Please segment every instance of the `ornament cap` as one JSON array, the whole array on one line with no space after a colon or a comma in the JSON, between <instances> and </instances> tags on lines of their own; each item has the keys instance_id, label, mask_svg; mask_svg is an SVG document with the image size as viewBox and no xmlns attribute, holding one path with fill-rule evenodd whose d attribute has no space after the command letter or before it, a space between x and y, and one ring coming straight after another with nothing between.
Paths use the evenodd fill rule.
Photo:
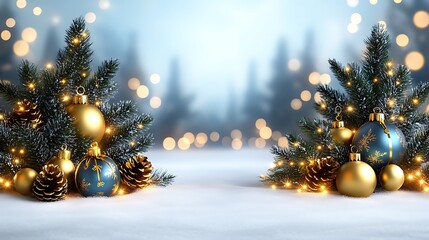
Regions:
<instances>
[{"instance_id":1,"label":"ornament cap","mask_svg":"<svg viewBox=\"0 0 429 240\"><path fill-rule=\"evenodd\" d=\"M76 94L73 99L74 104L87 104L88 102L88 95L85 95L85 88L81 86L78 86L76 90Z\"/></svg>"},{"instance_id":2,"label":"ornament cap","mask_svg":"<svg viewBox=\"0 0 429 240\"><path fill-rule=\"evenodd\" d=\"M344 126L344 121L333 121L332 124L332 128L343 128Z\"/></svg>"},{"instance_id":3,"label":"ornament cap","mask_svg":"<svg viewBox=\"0 0 429 240\"><path fill-rule=\"evenodd\" d=\"M65 147L62 148L58 153L58 158L64 160L70 160L71 156L71 151L67 149L66 145Z\"/></svg>"},{"instance_id":4,"label":"ornament cap","mask_svg":"<svg viewBox=\"0 0 429 240\"><path fill-rule=\"evenodd\" d=\"M359 153L350 153L349 157L350 161L361 161L361 154Z\"/></svg>"},{"instance_id":5,"label":"ornament cap","mask_svg":"<svg viewBox=\"0 0 429 240\"><path fill-rule=\"evenodd\" d=\"M382 112L380 108L379 107L375 107L373 110L373 113L370 113L369 117L369 121L373 121L384 122L385 120L385 114L383 113Z\"/></svg>"},{"instance_id":6,"label":"ornament cap","mask_svg":"<svg viewBox=\"0 0 429 240\"><path fill-rule=\"evenodd\" d=\"M91 145L91 146L88 151L88 155L91 156L97 157L101 155L101 150L98 146L98 143L97 142L93 142Z\"/></svg>"}]
</instances>

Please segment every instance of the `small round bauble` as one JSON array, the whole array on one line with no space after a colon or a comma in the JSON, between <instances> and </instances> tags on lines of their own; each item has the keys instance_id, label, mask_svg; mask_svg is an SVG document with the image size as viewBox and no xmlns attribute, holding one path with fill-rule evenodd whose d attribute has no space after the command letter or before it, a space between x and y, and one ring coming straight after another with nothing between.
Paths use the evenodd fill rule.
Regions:
<instances>
[{"instance_id":1,"label":"small round bauble","mask_svg":"<svg viewBox=\"0 0 429 240\"><path fill-rule=\"evenodd\" d=\"M91 147L88 151L88 154L84 156L77 166L75 173L75 183L78 190L82 195L86 197L95 196L110 196L118 190L120 181L120 174L117 166L115 162L109 157L101 154L101 150L96 143L91 145Z\"/></svg>"},{"instance_id":2,"label":"small round bauble","mask_svg":"<svg viewBox=\"0 0 429 240\"><path fill-rule=\"evenodd\" d=\"M16 173L13 179L14 187L17 192L21 194L29 196L32 195L31 188L32 190L33 183L38 173L34 170L30 168L23 168Z\"/></svg>"},{"instance_id":3,"label":"small round bauble","mask_svg":"<svg viewBox=\"0 0 429 240\"><path fill-rule=\"evenodd\" d=\"M71 152L65 147L59 151L57 156L52 157L47 163L47 165L51 164L59 166L59 167L63 172L65 177L70 185L73 181L74 183L74 175L75 167L73 163L70 159L71 155Z\"/></svg>"},{"instance_id":4,"label":"small round bauble","mask_svg":"<svg viewBox=\"0 0 429 240\"><path fill-rule=\"evenodd\" d=\"M384 114L378 113L374 113L370 119L371 120L360 127L355 134L352 141L352 145L357 146L359 152L361 153L362 161L366 162L372 166L376 172L380 172L382 168L389 163L389 158L391 158L390 163L399 163L403 158L405 151L406 143L405 138L400 129L384 120ZM382 115L383 122L388 130L389 134L387 134L381 122L376 120Z\"/></svg>"},{"instance_id":5,"label":"small round bauble","mask_svg":"<svg viewBox=\"0 0 429 240\"><path fill-rule=\"evenodd\" d=\"M395 191L399 190L402 186L404 182L404 173L402 169L397 165L395 164L388 164L388 165L384 167L381 171L379 176L380 180L380 183L383 188L388 191Z\"/></svg>"},{"instance_id":6,"label":"small round bauble","mask_svg":"<svg viewBox=\"0 0 429 240\"><path fill-rule=\"evenodd\" d=\"M353 135L353 134L352 130L348 129L349 128L344 127L344 122L342 121L334 121L332 124L332 128L330 129L330 133L332 137L332 138L336 144L345 146L349 146L351 142Z\"/></svg>"},{"instance_id":7,"label":"small round bauble","mask_svg":"<svg viewBox=\"0 0 429 240\"><path fill-rule=\"evenodd\" d=\"M97 142L98 142L102 139L105 132L105 123L103 115L101 111L95 106L88 103L88 95L83 95L83 91L81 92L77 91L77 95L74 96L73 104L69 105L66 109L69 114L73 117L75 126L78 130L79 134L84 137L88 137Z\"/></svg>"},{"instance_id":8,"label":"small round bauble","mask_svg":"<svg viewBox=\"0 0 429 240\"><path fill-rule=\"evenodd\" d=\"M367 197L371 195L374 191L376 187L377 183L377 178L375 173L371 166L364 162L360 161L352 161L346 163L339 169L336 180L336 184L338 192L345 195L355 197Z\"/></svg>"}]
</instances>

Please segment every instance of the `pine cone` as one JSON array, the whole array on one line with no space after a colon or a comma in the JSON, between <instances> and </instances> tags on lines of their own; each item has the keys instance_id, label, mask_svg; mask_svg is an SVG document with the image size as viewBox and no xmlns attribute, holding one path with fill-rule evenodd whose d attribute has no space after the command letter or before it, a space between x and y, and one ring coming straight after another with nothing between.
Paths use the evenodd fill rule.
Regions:
<instances>
[{"instance_id":1,"label":"pine cone","mask_svg":"<svg viewBox=\"0 0 429 240\"><path fill-rule=\"evenodd\" d=\"M42 116L42 114L40 110L37 105L25 99L22 101L18 102L18 104L13 108L13 112L9 120L12 123L16 123L21 125L25 125L27 124L31 125L32 128L36 128L40 127L43 123Z\"/></svg>"},{"instance_id":2,"label":"pine cone","mask_svg":"<svg viewBox=\"0 0 429 240\"><path fill-rule=\"evenodd\" d=\"M32 191L34 197L41 201L55 201L64 199L67 192L67 181L62 170L56 165L50 164L44 166L42 170L37 176L33 184Z\"/></svg>"},{"instance_id":3,"label":"pine cone","mask_svg":"<svg viewBox=\"0 0 429 240\"><path fill-rule=\"evenodd\" d=\"M325 158L319 159L314 162L306 167L306 175L305 177L307 185L308 190L313 191L320 191L326 188L328 190L333 188L338 169L340 166L338 162L331 157L327 157Z\"/></svg>"},{"instance_id":4,"label":"pine cone","mask_svg":"<svg viewBox=\"0 0 429 240\"><path fill-rule=\"evenodd\" d=\"M151 162L146 159L148 158L142 155L137 155L130 159L125 163L119 167L121 177L121 181L124 185L132 188L133 189L138 189L146 187L150 184L150 179L152 170L152 166ZM129 192L129 189L125 191Z\"/></svg>"}]
</instances>

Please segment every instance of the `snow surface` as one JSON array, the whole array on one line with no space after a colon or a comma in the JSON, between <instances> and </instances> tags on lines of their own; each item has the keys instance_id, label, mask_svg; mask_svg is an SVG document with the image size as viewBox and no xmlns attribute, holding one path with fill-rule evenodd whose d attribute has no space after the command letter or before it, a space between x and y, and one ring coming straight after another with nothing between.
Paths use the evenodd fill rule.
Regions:
<instances>
[{"instance_id":1,"label":"snow surface","mask_svg":"<svg viewBox=\"0 0 429 240\"><path fill-rule=\"evenodd\" d=\"M188 240L203 239L223 240L228 239L283 239L429 239L429 195L420 193L402 191L393 193L379 192L366 199L356 199L333 194L327 195L306 193L284 190L273 190L261 184L258 178L268 167L274 157L266 150L243 150L239 151L225 150L165 151L158 150L148 153L149 158L157 168L164 168L177 176L175 184L167 188L153 187L133 194L108 198L84 198L77 196L70 196L67 200L53 203L44 203L8 193L0 193L0 240L19 239L92 239L143 239L147 240L184 239Z\"/></svg>"}]
</instances>

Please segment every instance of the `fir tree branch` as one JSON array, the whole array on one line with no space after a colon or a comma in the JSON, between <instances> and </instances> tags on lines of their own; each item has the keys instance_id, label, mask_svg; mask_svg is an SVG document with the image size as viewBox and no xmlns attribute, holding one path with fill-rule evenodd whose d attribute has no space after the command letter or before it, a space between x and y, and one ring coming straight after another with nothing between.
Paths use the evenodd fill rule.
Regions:
<instances>
[{"instance_id":1,"label":"fir tree branch","mask_svg":"<svg viewBox=\"0 0 429 240\"><path fill-rule=\"evenodd\" d=\"M111 104L107 103L102 105L101 110L105 118L105 121L107 125L118 125L122 124L130 118L135 116L136 113L137 115L138 110L135 104L130 101L119 101L121 102Z\"/></svg>"},{"instance_id":2,"label":"fir tree branch","mask_svg":"<svg viewBox=\"0 0 429 240\"><path fill-rule=\"evenodd\" d=\"M174 182L175 178L175 176L168 173L167 171L163 170L154 170L150 178L151 185L162 186L160 187L165 187L172 184Z\"/></svg>"},{"instance_id":3,"label":"fir tree branch","mask_svg":"<svg viewBox=\"0 0 429 240\"><path fill-rule=\"evenodd\" d=\"M90 102L94 102L97 100L102 102L106 102L115 95L118 89L117 83L112 80L116 73L119 69L119 64L118 60L110 60L108 61L104 61L95 74L87 81L86 81L84 86L87 91L89 98Z\"/></svg>"}]
</instances>

